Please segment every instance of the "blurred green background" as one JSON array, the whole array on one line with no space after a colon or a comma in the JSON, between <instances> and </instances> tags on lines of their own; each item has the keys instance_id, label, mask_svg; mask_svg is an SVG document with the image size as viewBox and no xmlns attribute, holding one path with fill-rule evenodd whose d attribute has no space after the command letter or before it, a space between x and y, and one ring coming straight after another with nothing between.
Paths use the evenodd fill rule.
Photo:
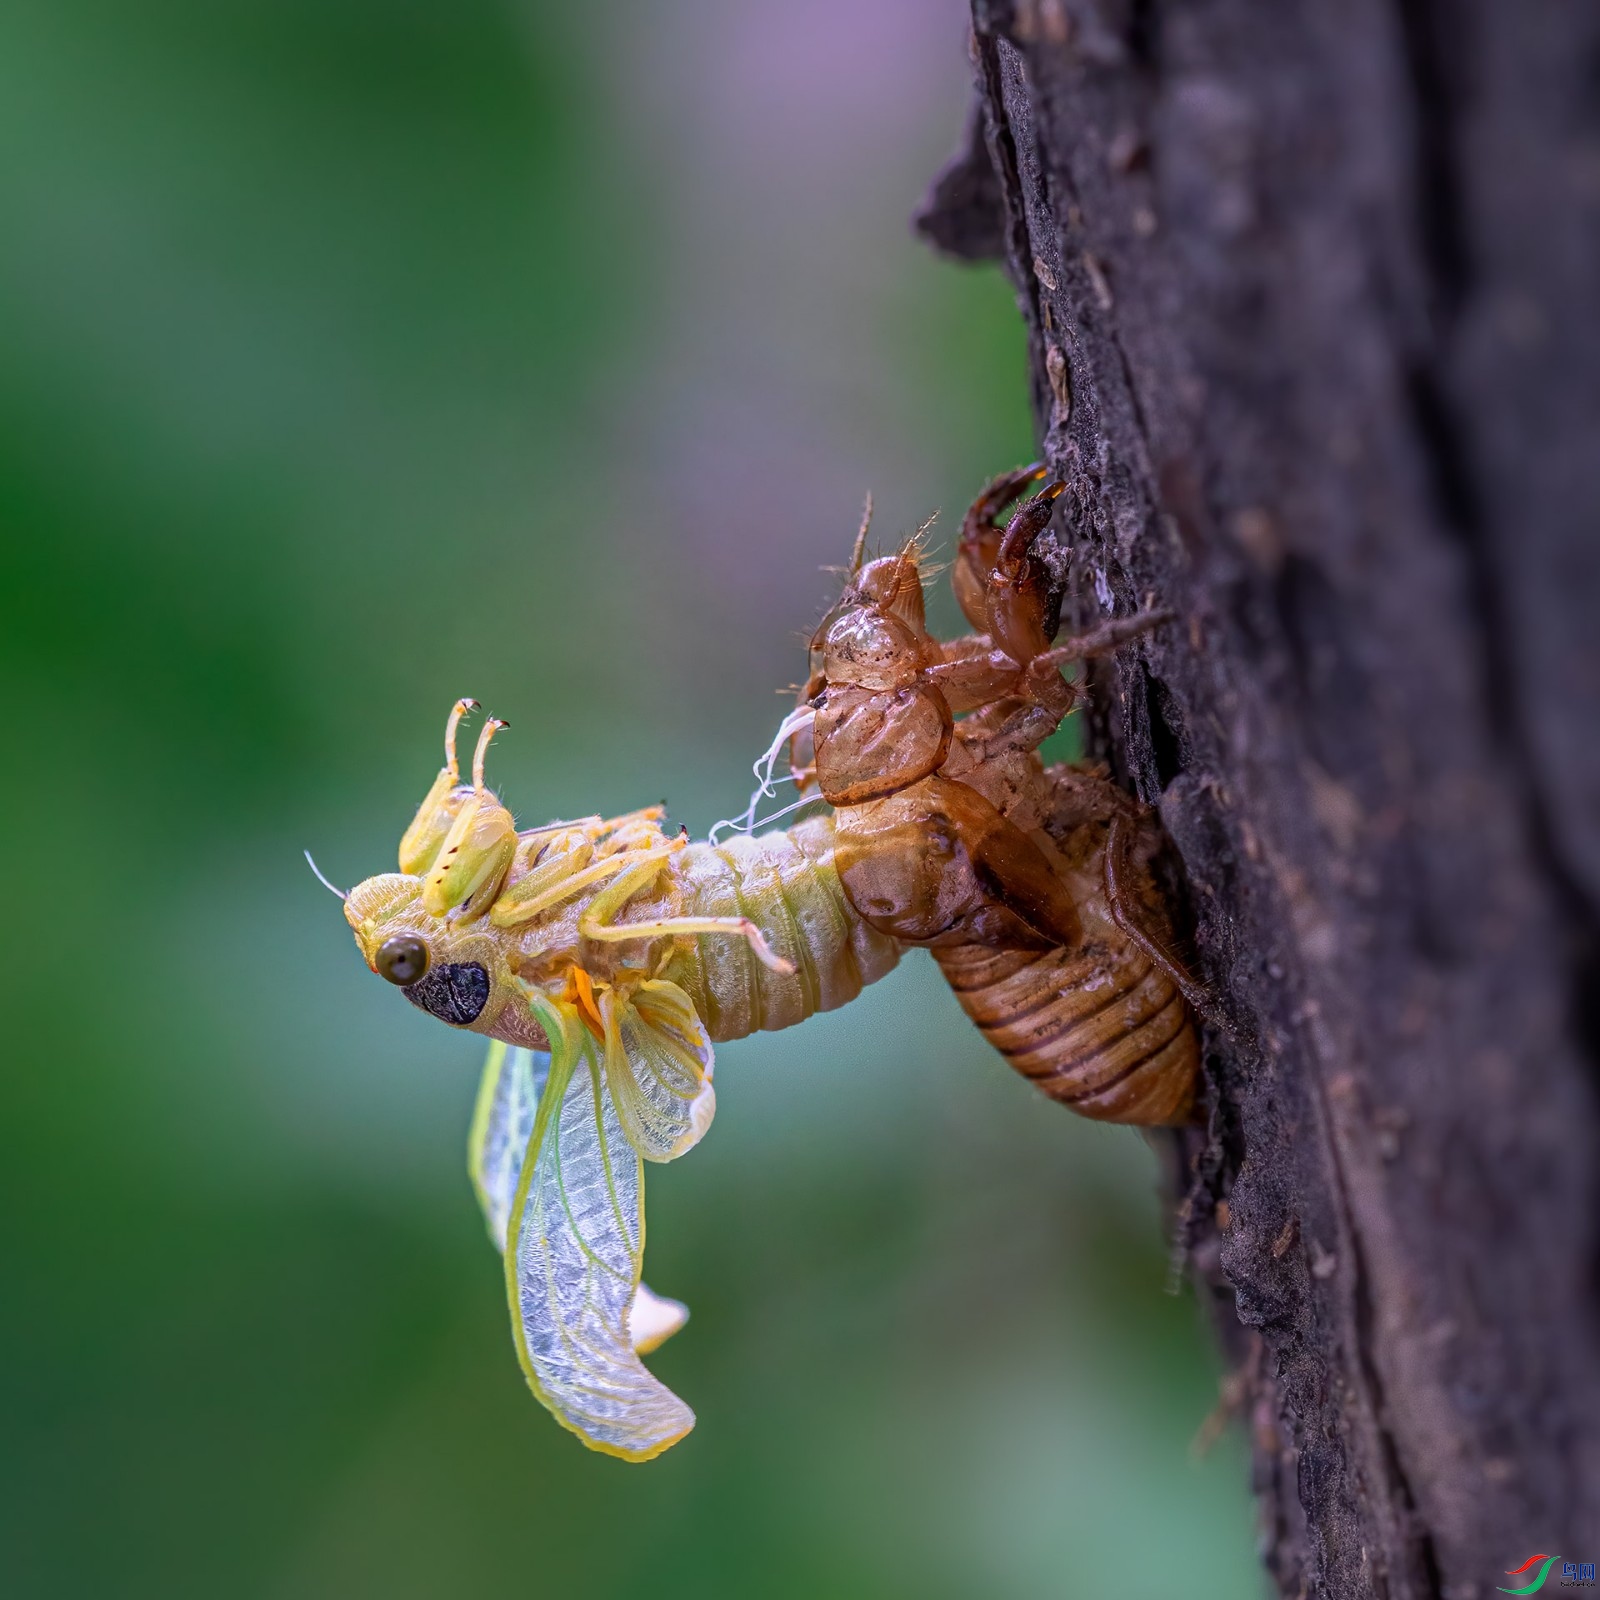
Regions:
<instances>
[{"instance_id":1,"label":"blurred green background","mask_svg":"<svg viewBox=\"0 0 1600 1600\"><path fill-rule=\"evenodd\" d=\"M886 538L942 505L947 530L983 477L1030 454L1020 325L999 274L941 265L910 236L906 215L958 132L968 91L959 0L699 1L576 8L469 0L11 0L0 14L0 506L6 550L0 649L13 746L31 762L3 787L10 860L0 1196L4 1203L0 1587L7 1595L208 1596L1240 1596L1258 1592L1242 1446L1230 1436L1201 1463L1187 1449L1216 1396L1216 1364L1193 1299L1169 1296L1154 1160L1135 1133L1076 1122L990 1055L920 955L847 1011L720 1051L718 1126L691 1160L651 1173L650 1283L691 1303L695 1320L652 1364L700 1413L695 1434L644 1469L586 1454L527 1395L512 1354L500 1277L462 1168L480 1053L367 975L336 908L299 861L304 844L342 881L383 870L436 765L443 712L464 692L511 720L493 775L524 821L668 799L696 832L740 807L802 651L871 486Z\"/></svg>"}]
</instances>

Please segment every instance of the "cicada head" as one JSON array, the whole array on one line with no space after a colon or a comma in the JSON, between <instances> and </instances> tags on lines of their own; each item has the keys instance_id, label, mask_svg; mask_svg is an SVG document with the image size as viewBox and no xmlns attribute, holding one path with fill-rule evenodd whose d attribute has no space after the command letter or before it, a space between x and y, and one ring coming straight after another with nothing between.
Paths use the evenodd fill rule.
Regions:
<instances>
[{"instance_id":1,"label":"cicada head","mask_svg":"<svg viewBox=\"0 0 1600 1600\"><path fill-rule=\"evenodd\" d=\"M919 532L894 555L870 561L853 573L842 597L812 638L813 661L830 685L850 685L878 690L898 690L909 685L928 662L932 643L926 631Z\"/></svg>"},{"instance_id":2,"label":"cicada head","mask_svg":"<svg viewBox=\"0 0 1600 1600\"><path fill-rule=\"evenodd\" d=\"M508 962L509 941L483 917L455 912L440 915L426 909L424 880L414 875L388 872L355 885L345 901L345 913L368 968L400 989L412 1003L452 1026L537 1049L548 1045L526 1004L525 995Z\"/></svg>"},{"instance_id":3,"label":"cicada head","mask_svg":"<svg viewBox=\"0 0 1600 1600\"><path fill-rule=\"evenodd\" d=\"M462 700L453 709L447 733L447 762L401 844L401 872L378 875L357 885L345 898L345 913L366 962L374 972L402 989L413 1003L451 1025L542 1048L542 1035L530 1018L507 960L506 941L485 915L504 885L517 844L513 817L483 782L484 761L490 738L507 724L492 718L486 723L474 757L472 785L459 785L453 739L459 717L476 703Z\"/></svg>"}]
</instances>

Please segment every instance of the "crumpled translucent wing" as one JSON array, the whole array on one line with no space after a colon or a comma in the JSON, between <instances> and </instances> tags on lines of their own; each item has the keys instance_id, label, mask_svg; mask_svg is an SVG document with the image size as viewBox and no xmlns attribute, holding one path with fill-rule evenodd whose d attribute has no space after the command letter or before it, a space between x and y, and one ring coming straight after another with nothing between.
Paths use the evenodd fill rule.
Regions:
<instances>
[{"instance_id":1,"label":"crumpled translucent wing","mask_svg":"<svg viewBox=\"0 0 1600 1600\"><path fill-rule=\"evenodd\" d=\"M713 1078L714 1056L707 1030L685 991L666 980L647 980L628 989L624 1000L613 991L601 992L600 1012L605 1034L605 1073L621 1125L637 1152L649 1161L670 1161L694 1146L709 1128L715 1109Z\"/></svg>"},{"instance_id":2,"label":"crumpled translucent wing","mask_svg":"<svg viewBox=\"0 0 1600 1600\"><path fill-rule=\"evenodd\" d=\"M505 1251L507 1225L526 1150L533 1131L537 1106L550 1070L551 1054L494 1041L490 1047L480 1086L469 1145L469 1172L497 1250Z\"/></svg>"},{"instance_id":3,"label":"crumpled translucent wing","mask_svg":"<svg viewBox=\"0 0 1600 1600\"><path fill-rule=\"evenodd\" d=\"M518 1185L526 1149L533 1130L538 1099L544 1090L552 1060L549 1053L492 1041L484 1068L469 1146L469 1169L495 1248L504 1253L508 1218ZM641 1280L629 1316L630 1333L639 1354L650 1353L686 1325L690 1314L683 1302L656 1294Z\"/></svg>"},{"instance_id":4,"label":"crumpled translucent wing","mask_svg":"<svg viewBox=\"0 0 1600 1600\"><path fill-rule=\"evenodd\" d=\"M633 1345L630 1322L639 1283L644 1237L642 1162L624 1130L597 1045L572 1009L535 994L529 998L552 1044L552 1065L511 1209L512 1225L506 1265L516 1347L531 1388L558 1420L598 1451L633 1460L649 1460L692 1429L693 1412L645 1369Z\"/></svg>"}]
</instances>

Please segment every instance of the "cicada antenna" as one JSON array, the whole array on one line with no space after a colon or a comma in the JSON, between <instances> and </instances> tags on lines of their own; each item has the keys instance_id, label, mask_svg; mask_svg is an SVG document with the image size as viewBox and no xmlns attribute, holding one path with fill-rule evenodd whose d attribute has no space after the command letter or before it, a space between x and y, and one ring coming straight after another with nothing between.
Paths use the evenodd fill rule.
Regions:
<instances>
[{"instance_id":1,"label":"cicada antenna","mask_svg":"<svg viewBox=\"0 0 1600 1600\"><path fill-rule=\"evenodd\" d=\"M308 864L319 882L332 893L343 901L348 900L348 891L338 888L323 874L307 848L303 853Z\"/></svg>"},{"instance_id":2,"label":"cicada antenna","mask_svg":"<svg viewBox=\"0 0 1600 1600\"><path fill-rule=\"evenodd\" d=\"M858 573L862 564L865 546L874 510L874 502L870 489L865 498L863 514L854 543L849 571L851 577Z\"/></svg>"},{"instance_id":3,"label":"cicada antenna","mask_svg":"<svg viewBox=\"0 0 1600 1600\"><path fill-rule=\"evenodd\" d=\"M453 782L459 781L459 770L456 746L456 738L460 720L469 712L479 709L479 704L474 698L464 697L456 701L447 720L445 739L446 767Z\"/></svg>"},{"instance_id":4,"label":"cicada antenna","mask_svg":"<svg viewBox=\"0 0 1600 1600\"><path fill-rule=\"evenodd\" d=\"M936 509L918 525L914 533L907 539L903 549L905 553L911 553L921 560L925 553L927 537L938 520L940 512Z\"/></svg>"},{"instance_id":5,"label":"cicada antenna","mask_svg":"<svg viewBox=\"0 0 1600 1600\"><path fill-rule=\"evenodd\" d=\"M511 726L507 721L491 716L486 721L480 734L474 755L472 769L474 790L481 794L485 789L485 759L490 742L497 732Z\"/></svg>"}]
</instances>

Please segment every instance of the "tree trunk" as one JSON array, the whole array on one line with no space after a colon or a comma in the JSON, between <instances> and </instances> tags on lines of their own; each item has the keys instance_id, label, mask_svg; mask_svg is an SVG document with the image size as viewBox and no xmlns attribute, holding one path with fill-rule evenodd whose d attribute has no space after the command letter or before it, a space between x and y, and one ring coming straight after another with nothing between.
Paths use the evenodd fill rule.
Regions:
<instances>
[{"instance_id":1,"label":"tree trunk","mask_svg":"<svg viewBox=\"0 0 1600 1600\"><path fill-rule=\"evenodd\" d=\"M1092 678L1099 749L1161 815L1174 842L1199 971L1218 999L1208 1041L1211 1129L1186 1141L1190 1170L1207 1178L1193 1258L1214 1285L1255 1446L1266 1564L1283 1595L1487 1598L1532 1553L1600 1561L1600 1355L1595 1224L1600 896L1600 501L1600 15L1576 0L1359 0L1347 7L1306 0L975 0L973 49L981 111L971 146L942 176L918 225L946 251L1005 259L1031 334L1034 402L1077 556L1079 621L1156 596L1180 617Z\"/></svg>"}]
</instances>

